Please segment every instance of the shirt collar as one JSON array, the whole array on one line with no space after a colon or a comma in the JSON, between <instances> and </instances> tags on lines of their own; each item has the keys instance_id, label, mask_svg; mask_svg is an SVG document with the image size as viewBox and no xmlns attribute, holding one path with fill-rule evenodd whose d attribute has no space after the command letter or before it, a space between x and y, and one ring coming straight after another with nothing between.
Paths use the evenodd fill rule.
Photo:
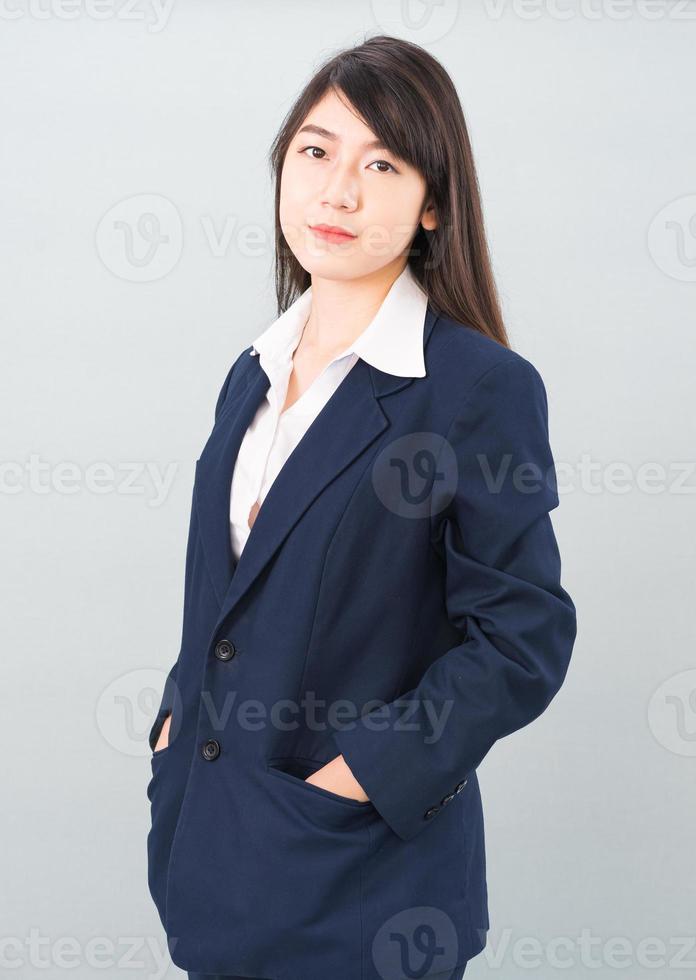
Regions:
<instances>
[{"instance_id":1,"label":"shirt collar","mask_svg":"<svg viewBox=\"0 0 696 980\"><path fill-rule=\"evenodd\" d=\"M352 344L334 357L333 361L353 353L385 373L407 377L422 377L426 375L424 359L423 339L428 300L408 264L394 282L373 319ZM311 285L298 299L254 340L251 354L260 354L262 367L287 365L298 343L311 308L312 290Z\"/></svg>"}]
</instances>

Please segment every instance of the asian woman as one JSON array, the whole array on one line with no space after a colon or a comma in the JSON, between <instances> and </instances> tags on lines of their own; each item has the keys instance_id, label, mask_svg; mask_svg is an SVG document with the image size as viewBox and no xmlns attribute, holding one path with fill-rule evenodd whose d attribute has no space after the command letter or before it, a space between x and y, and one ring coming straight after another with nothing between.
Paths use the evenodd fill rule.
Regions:
<instances>
[{"instance_id":1,"label":"asian woman","mask_svg":"<svg viewBox=\"0 0 696 980\"><path fill-rule=\"evenodd\" d=\"M388 980L461 978L467 962L484 948L489 927L483 815L476 769L497 740L529 724L544 711L564 681L576 635L576 608L561 582L561 563L550 515L559 502L549 441L547 393L537 368L509 345L493 279L472 152L460 101L446 69L418 45L381 34L333 56L314 74L288 113L270 151L275 183L275 271L278 314L235 359L217 396L213 429L196 464L186 560L182 640L149 735L152 757L149 885L175 962L194 980Z\"/></svg>"}]
</instances>

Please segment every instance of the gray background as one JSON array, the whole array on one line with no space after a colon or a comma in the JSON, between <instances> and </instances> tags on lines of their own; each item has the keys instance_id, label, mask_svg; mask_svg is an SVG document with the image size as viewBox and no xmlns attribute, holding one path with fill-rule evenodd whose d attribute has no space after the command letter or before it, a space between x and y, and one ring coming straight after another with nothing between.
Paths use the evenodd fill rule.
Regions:
<instances>
[{"instance_id":1,"label":"gray background","mask_svg":"<svg viewBox=\"0 0 696 980\"><path fill-rule=\"evenodd\" d=\"M97 9L17 2L0 13L2 328L2 680L0 698L4 773L0 860L2 972L21 977L79 977L162 976L166 944L146 883L148 749L144 739L180 638L185 546L194 463L210 430L216 395L232 360L274 316L271 270L272 202L266 150L292 98L324 56L381 29L423 43L452 73L464 105L477 159L490 243L513 346L537 366L546 382L562 506L552 515L564 562L564 583L578 607L579 633L567 682L540 720L496 745L479 770L486 817L491 923L488 949L469 966L467 977L681 976L696 963L693 823L696 744L696 666L694 662L694 300L696 289L695 3L505 2L402 6L385 2L179 2L168 8L107 2ZM133 216L153 213L167 241L152 250Z\"/></svg>"}]
</instances>

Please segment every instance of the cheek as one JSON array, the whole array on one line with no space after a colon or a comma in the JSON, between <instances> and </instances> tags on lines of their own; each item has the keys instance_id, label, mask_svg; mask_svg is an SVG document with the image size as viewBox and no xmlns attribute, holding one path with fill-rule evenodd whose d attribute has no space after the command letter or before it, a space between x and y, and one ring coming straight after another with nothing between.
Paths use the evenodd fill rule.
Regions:
<instances>
[{"instance_id":1,"label":"cheek","mask_svg":"<svg viewBox=\"0 0 696 980\"><path fill-rule=\"evenodd\" d=\"M302 173L302 168L297 166L292 162L288 162L284 167L281 178L279 207L281 220L296 221L303 221L306 200L310 189L307 185L306 175Z\"/></svg>"},{"instance_id":2,"label":"cheek","mask_svg":"<svg viewBox=\"0 0 696 980\"><path fill-rule=\"evenodd\" d=\"M424 192L417 181L407 181L398 179L388 185L386 180L377 193L371 193L370 208L371 217L370 222L383 227L393 240L408 239L415 231L419 221L421 203Z\"/></svg>"},{"instance_id":3,"label":"cheek","mask_svg":"<svg viewBox=\"0 0 696 980\"><path fill-rule=\"evenodd\" d=\"M298 204L296 196L296 185L292 178L292 174L284 172L280 190L279 213L281 225L284 230L291 224L296 224L298 219Z\"/></svg>"},{"instance_id":4,"label":"cheek","mask_svg":"<svg viewBox=\"0 0 696 980\"><path fill-rule=\"evenodd\" d=\"M306 161L300 158L299 153L296 157L293 150L288 152L281 176L281 196L285 195L290 199L297 200L306 195L310 180L310 169L305 165Z\"/></svg>"},{"instance_id":5,"label":"cheek","mask_svg":"<svg viewBox=\"0 0 696 980\"><path fill-rule=\"evenodd\" d=\"M415 232L418 221L418 206L409 195L398 194L390 197L383 196L372 213L369 224L374 230L376 242L382 239L391 243L393 247L398 248L409 242Z\"/></svg>"},{"instance_id":6,"label":"cheek","mask_svg":"<svg viewBox=\"0 0 696 980\"><path fill-rule=\"evenodd\" d=\"M308 210L306 201L307 193L306 183L302 176L292 164L286 164L282 174L281 180L279 204L279 216L281 228L287 242L296 255L302 251L304 245L305 225L308 218Z\"/></svg>"}]
</instances>

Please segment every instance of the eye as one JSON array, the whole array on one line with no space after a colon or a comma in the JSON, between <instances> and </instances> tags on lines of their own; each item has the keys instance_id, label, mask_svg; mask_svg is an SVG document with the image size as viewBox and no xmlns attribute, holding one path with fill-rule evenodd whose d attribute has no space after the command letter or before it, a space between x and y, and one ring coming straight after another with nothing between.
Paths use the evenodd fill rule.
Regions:
<instances>
[{"instance_id":1,"label":"eye","mask_svg":"<svg viewBox=\"0 0 696 980\"><path fill-rule=\"evenodd\" d=\"M375 164L382 165L382 164L391 169L388 170L380 170L377 172L384 173L389 173L390 171L396 173L398 172L392 164L385 160L378 160L371 164L370 163L370 167L374 166Z\"/></svg>"},{"instance_id":2,"label":"eye","mask_svg":"<svg viewBox=\"0 0 696 980\"><path fill-rule=\"evenodd\" d=\"M325 151L321 148L317 146L312 145L305 147L298 152L302 154L306 154L307 150L317 150L320 154L325 155ZM323 157L312 156L310 157L313 159L322 159Z\"/></svg>"}]
</instances>

